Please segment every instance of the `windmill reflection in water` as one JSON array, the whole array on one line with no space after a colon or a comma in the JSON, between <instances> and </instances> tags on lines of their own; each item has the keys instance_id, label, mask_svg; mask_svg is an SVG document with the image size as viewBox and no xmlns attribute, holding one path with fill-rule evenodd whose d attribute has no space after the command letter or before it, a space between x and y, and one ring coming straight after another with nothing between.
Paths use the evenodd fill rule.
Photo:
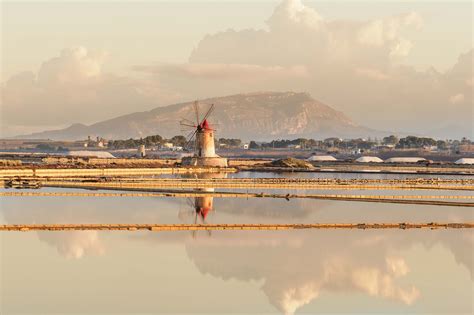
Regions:
<instances>
[{"instance_id":1,"label":"windmill reflection in water","mask_svg":"<svg viewBox=\"0 0 474 315\"><path fill-rule=\"evenodd\" d=\"M179 220L189 223L190 218L193 218L193 224L207 224L206 219L210 213L214 212L213 202L215 198L212 196L200 196L202 197L187 198L188 209L184 210L180 210L178 214ZM195 178L204 179L227 178L227 173L211 173L193 174L189 176ZM214 192L216 188L198 188L194 191L201 192ZM196 238L197 234L196 235L197 231L192 231L193 238ZM211 229L207 231L208 236L211 236Z\"/></svg>"}]
</instances>

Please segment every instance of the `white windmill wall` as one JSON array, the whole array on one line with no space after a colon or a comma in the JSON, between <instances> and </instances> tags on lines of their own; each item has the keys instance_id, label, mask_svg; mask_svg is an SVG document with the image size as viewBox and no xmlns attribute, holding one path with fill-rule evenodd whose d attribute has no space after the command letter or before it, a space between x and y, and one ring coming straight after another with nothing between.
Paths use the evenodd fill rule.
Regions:
<instances>
[{"instance_id":1,"label":"white windmill wall","mask_svg":"<svg viewBox=\"0 0 474 315\"><path fill-rule=\"evenodd\" d=\"M197 142L197 151L196 153L198 157L217 157L215 151L214 134L212 130L202 130L197 132L196 136Z\"/></svg>"}]
</instances>

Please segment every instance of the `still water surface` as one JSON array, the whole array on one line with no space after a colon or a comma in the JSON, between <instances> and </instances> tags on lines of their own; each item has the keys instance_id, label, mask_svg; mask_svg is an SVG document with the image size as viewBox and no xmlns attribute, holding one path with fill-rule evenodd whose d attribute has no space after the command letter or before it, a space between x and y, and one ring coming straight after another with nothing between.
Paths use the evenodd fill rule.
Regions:
<instances>
[{"instance_id":1,"label":"still water surface","mask_svg":"<svg viewBox=\"0 0 474 315\"><path fill-rule=\"evenodd\" d=\"M472 230L294 230L289 231L137 232L99 232L95 231L0 233L0 314L100 314L107 313L140 314L160 313L179 314L213 313L252 314L375 313L473 314L474 234ZM204 200L181 198L133 198L24 197L1 199L0 224L31 223L236 223L393 222L473 222L474 212L471 208L424 206L313 200L239 199L227 198ZM206 214L195 210L196 205L208 207Z\"/></svg>"}]
</instances>

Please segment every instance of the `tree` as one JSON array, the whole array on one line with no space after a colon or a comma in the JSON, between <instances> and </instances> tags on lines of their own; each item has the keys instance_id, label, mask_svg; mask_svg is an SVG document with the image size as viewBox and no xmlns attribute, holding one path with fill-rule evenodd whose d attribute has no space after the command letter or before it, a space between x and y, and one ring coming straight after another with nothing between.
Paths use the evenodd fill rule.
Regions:
<instances>
[{"instance_id":1,"label":"tree","mask_svg":"<svg viewBox=\"0 0 474 315\"><path fill-rule=\"evenodd\" d=\"M407 136L409 137L401 138L399 142L396 147L399 148L421 148L427 146L434 146L438 143L433 139L431 138L427 138L412 136Z\"/></svg>"},{"instance_id":2,"label":"tree","mask_svg":"<svg viewBox=\"0 0 474 315\"><path fill-rule=\"evenodd\" d=\"M179 135L180 136L175 136L170 139L170 142L174 144L172 145L184 147L186 145L187 141L186 137Z\"/></svg>"},{"instance_id":3,"label":"tree","mask_svg":"<svg viewBox=\"0 0 474 315\"><path fill-rule=\"evenodd\" d=\"M250 141L249 145L249 149L257 149L261 147L254 141Z\"/></svg>"},{"instance_id":4,"label":"tree","mask_svg":"<svg viewBox=\"0 0 474 315\"><path fill-rule=\"evenodd\" d=\"M398 137L395 136L395 135L391 135L387 137L384 137L382 143L385 145L396 145L399 141Z\"/></svg>"},{"instance_id":5,"label":"tree","mask_svg":"<svg viewBox=\"0 0 474 315\"><path fill-rule=\"evenodd\" d=\"M436 145L439 151L440 150L446 150L448 149L448 145L446 141L440 140L439 139L436 143Z\"/></svg>"},{"instance_id":6,"label":"tree","mask_svg":"<svg viewBox=\"0 0 474 315\"><path fill-rule=\"evenodd\" d=\"M36 149L38 149L44 151L55 151L56 148L48 144L42 144L44 143L36 145Z\"/></svg>"}]
</instances>

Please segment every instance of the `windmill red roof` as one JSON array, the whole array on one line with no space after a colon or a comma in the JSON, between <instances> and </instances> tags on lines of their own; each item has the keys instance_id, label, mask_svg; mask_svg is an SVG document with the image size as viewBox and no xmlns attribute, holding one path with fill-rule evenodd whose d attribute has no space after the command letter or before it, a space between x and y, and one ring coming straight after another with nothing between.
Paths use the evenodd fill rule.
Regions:
<instances>
[{"instance_id":1,"label":"windmill red roof","mask_svg":"<svg viewBox=\"0 0 474 315\"><path fill-rule=\"evenodd\" d=\"M198 208L198 212L201 216L203 220L205 220L207 216L212 209L208 207L201 207L203 208Z\"/></svg>"},{"instance_id":2,"label":"windmill red roof","mask_svg":"<svg viewBox=\"0 0 474 315\"><path fill-rule=\"evenodd\" d=\"M212 130L212 128L211 128L209 123L208 123L207 119L206 120L205 118L201 124L201 128L205 130Z\"/></svg>"}]
</instances>

